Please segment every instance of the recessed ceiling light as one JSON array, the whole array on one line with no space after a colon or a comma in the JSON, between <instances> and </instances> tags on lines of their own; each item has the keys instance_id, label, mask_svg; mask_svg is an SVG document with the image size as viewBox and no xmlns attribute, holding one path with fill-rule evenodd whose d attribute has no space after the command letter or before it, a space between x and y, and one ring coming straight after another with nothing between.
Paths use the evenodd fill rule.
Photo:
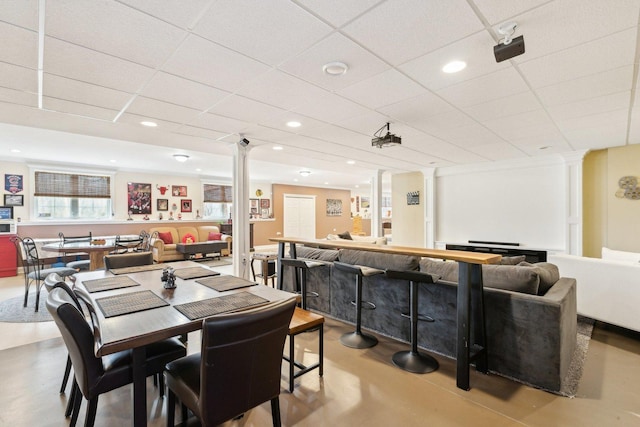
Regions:
<instances>
[{"instance_id":1,"label":"recessed ceiling light","mask_svg":"<svg viewBox=\"0 0 640 427\"><path fill-rule=\"evenodd\" d=\"M346 73L349 67L344 63L335 61L337 62L331 62L324 65L322 69L324 73L333 76L338 76L342 75Z\"/></svg>"},{"instance_id":2,"label":"recessed ceiling light","mask_svg":"<svg viewBox=\"0 0 640 427\"><path fill-rule=\"evenodd\" d=\"M302 170L298 172L300 173L299 174L304 177L306 177L310 175L311 173L311 171L307 170Z\"/></svg>"},{"instance_id":3,"label":"recessed ceiling light","mask_svg":"<svg viewBox=\"0 0 640 427\"><path fill-rule=\"evenodd\" d=\"M297 121L290 121L285 124L289 127L296 128L301 126L301 123Z\"/></svg>"},{"instance_id":4,"label":"recessed ceiling light","mask_svg":"<svg viewBox=\"0 0 640 427\"><path fill-rule=\"evenodd\" d=\"M271 148L274 150L279 151L283 150L283 147L281 146L275 146Z\"/></svg>"},{"instance_id":5,"label":"recessed ceiling light","mask_svg":"<svg viewBox=\"0 0 640 427\"><path fill-rule=\"evenodd\" d=\"M111 163L115 163L118 162L114 159L111 159L110 161Z\"/></svg>"},{"instance_id":6,"label":"recessed ceiling light","mask_svg":"<svg viewBox=\"0 0 640 427\"><path fill-rule=\"evenodd\" d=\"M181 162L186 162L189 158L189 156L185 154L174 154L173 157L174 157L176 161Z\"/></svg>"},{"instance_id":7,"label":"recessed ceiling light","mask_svg":"<svg viewBox=\"0 0 640 427\"><path fill-rule=\"evenodd\" d=\"M462 70L467 67L466 66L467 64L463 61L456 60L448 63L442 68L442 71L446 73L456 73Z\"/></svg>"},{"instance_id":8,"label":"recessed ceiling light","mask_svg":"<svg viewBox=\"0 0 640 427\"><path fill-rule=\"evenodd\" d=\"M358 186L356 183L355 188L359 188L359 184Z\"/></svg>"},{"instance_id":9,"label":"recessed ceiling light","mask_svg":"<svg viewBox=\"0 0 640 427\"><path fill-rule=\"evenodd\" d=\"M349 160L348 159L347 164L352 165L354 165L356 162L353 160Z\"/></svg>"},{"instance_id":10,"label":"recessed ceiling light","mask_svg":"<svg viewBox=\"0 0 640 427\"><path fill-rule=\"evenodd\" d=\"M324 185L329 185L329 182L324 182Z\"/></svg>"},{"instance_id":11,"label":"recessed ceiling light","mask_svg":"<svg viewBox=\"0 0 640 427\"><path fill-rule=\"evenodd\" d=\"M202 171L202 169L200 168L196 168L197 173L198 172Z\"/></svg>"},{"instance_id":12,"label":"recessed ceiling light","mask_svg":"<svg viewBox=\"0 0 640 427\"><path fill-rule=\"evenodd\" d=\"M543 146L539 147L539 150L545 150L553 147L550 145L547 146Z\"/></svg>"},{"instance_id":13,"label":"recessed ceiling light","mask_svg":"<svg viewBox=\"0 0 640 427\"><path fill-rule=\"evenodd\" d=\"M147 127L156 127L158 126L157 123L150 121L141 121L140 124Z\"/></svg>"},{"instance_id":14,"label":"recessed ceiling light","mask_svg":"<svg viewBox=\"0 0 640 427\"><path fill-rule=\"evenodd\" d=\"M298 182L298 179L296 178L293 179L294 182Z\"/></svg>"},{"instance_id":15,"label":"recessed ceiling light","mask_svg":"<svg viewBox=\"0 0 640 427\"><path fill-rule=\"evenodd\" d=\"M14 153L19 153L22 151L18 149L13 148L15 149L11 149L11 152Z\"/></svg>"}]
</instances>

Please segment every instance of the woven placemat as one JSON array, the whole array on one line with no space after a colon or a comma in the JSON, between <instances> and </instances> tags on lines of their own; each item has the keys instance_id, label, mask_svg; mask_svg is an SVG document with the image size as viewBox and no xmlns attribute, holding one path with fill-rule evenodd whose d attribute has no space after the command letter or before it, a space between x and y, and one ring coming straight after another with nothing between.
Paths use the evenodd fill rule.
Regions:
<instances>
[{"instance_id":1,"label":"woven placemat","mask_svg":"<svg viewBox=\"0 0 640 427\"><path fill-rule=\"evenodd\" d=\"M247 292L240 292L234 294L188 303L173 306L189 319L194 320L212 316L218 314L232 312L252 307L255 307L269 303L269 300Z\"/></svg>"},{"instance_id":2,"label":"woven placemat","mask_svg":"<svg viewBox=\"0 0 640 427\"><path fill-rule=\"evenodd\" d=\"M152 265L147 265L128 267L117 268L108 270L114 275L127 274L139 272L156 270L165 268L166 266L162 264L150 264Z\"/></svg>"},{"instance_id":3,"label":"woven placemat","mask_svg":"<svg viewBox=\"0 0 640 427\"><path fill-rule=\"evenodd\" d=\"M221 273L206 268L200 267L191 267L187 268L176 269L174 272L176 277L186 280L210 276L217 276Z\"/></svg>"},{"instance_id":4,"label":"woven placemat","mask_svg":"<svg viewBox=\"0 0 640 427\"><path fill-rule=\"evenodd\" d=\"M106 318L132 313L151 309L169 305L169 304L150 290L141 291L113 296L101 298L95 300Z\"/></svg>"},{"instance_id":5,"label":"woven placemat","mask_svg":"<svg viewBox=\"0 0 640 427\"><path fill-rule=\"evenodd\" d=\"M220 292L242 288L257 285L257 283L233 276L229 275L222 276L214 277L203 279L197 280L196 282L203 285Z\"/></svg>"},{"instance_id":6,"label":"woven placemat","mask_svg":"<svg viewBox=\"0 0 640 427\"><path fill-rule=\"evenodd\" d=\"M139 283L127 276L122 276L118 277L110 277L98 279L83 281L83 284L90 293L105 291L129 287L137 286L141 285Z\"/></svg>"}]
</instances>

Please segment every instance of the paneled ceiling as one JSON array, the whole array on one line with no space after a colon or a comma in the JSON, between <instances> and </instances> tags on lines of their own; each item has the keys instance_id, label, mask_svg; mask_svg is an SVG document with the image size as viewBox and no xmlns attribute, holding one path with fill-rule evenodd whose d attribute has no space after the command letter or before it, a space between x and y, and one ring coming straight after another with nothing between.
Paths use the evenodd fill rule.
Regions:
<instances>
[{"instance_id":1,"label":"paneled ceiling","mask_svg":"<svg viewBox=\"0 0 640 427\"><path fill-rule=\"evenodd\" d=\"M0 159L126 170L155 171L223 178L231 177L232 146L242 137L249 139L251 179L348 188L362 185L380 169L395 173L627 145L640 142L640 112L636 104L640 0L437 0L117 0L1 0L0 5ZM493 57L493 47L501 38L497 29L509 20L519 23L514 36L525 35L526 53L498 64ZM372 134L388 121L392 132L402 137L402 145L379 149L371 146ZM324 63L341 61L350 67L344 76L329 76L322 71ZM440 69L451 60L464 60L468 66L459 73L447 74ZM171 157L180 151L191 158L181 165ZM157 122L155 129L139 125L144 120ZM313 172L305 179L297 173L304 168ZM295 119L302 126L292 129L285 124Z\"/></svg>"}]
</instances>

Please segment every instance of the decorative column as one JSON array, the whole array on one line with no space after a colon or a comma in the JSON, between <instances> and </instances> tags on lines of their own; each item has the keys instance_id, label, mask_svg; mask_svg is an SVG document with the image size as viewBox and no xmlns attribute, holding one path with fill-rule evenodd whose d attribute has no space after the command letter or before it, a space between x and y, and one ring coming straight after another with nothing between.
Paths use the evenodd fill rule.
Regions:
<instances>
[{"instance_id":1,"label":"decorative column","mask_svg":"<svg viewBox=\"0 0 640 427\"><path fill-rule=\"evenodd\" d=\"M583 187L583 160L588 151L585 150L577 152L567 153L562 156L565 164L565 192L566 197L565 204L565 250L567 254L582 256L583 248L583 197L582 193Z\"/></svg>"},{"instance_id":2,"label":"decorative column","mask_svg":"<svg viewBox=\"0 0 640 427\"><path fill-rule=\"evenodd\" d=\"M424 189L425 193L424 197L425 227L424 229L425 233L425 248L435 248L435 227L436 223L435 212L436 190L436 183L435 179L436 175L436 168L427 168L422 171L424 176Z\"/></svg>"},{"instance_id":3,"label":"decorative column","mask_svg":"<svg viewBox=\"0 0 640 427\"><path fill-rule=\"evenodd\" d=\"M382 217L381 207L382 195L382 176L385 171L383 170L378 170L371 180L371 235L374 237L378 237L383 236L382 223L381 219Z\"/></svg>"},{"instance_id":4,"label":"decorative column","mask_svg":"<svg viewBox=\"0 0 640 427\"><path fill-rule=\"evenodd\" d=\"M232 255L233 259L234 275L245 279L249 279L250 263L250 252L249 185L248 158L249 146L239 141L233 144L233 205L232 209L233 213L233 251Z\"/></svg>"}]
</instances>

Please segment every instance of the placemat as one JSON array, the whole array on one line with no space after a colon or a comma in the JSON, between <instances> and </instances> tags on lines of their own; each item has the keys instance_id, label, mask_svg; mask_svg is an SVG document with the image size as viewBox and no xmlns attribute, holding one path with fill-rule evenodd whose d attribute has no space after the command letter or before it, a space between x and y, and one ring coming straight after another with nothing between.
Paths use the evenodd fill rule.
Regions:
<instances>
[{"instance_id":1,"label":"placemat","mask_svg":"<svg viewBox=\"0 0 640 427\"><path fill-rule=\"evenodd\" d=\"M173 306L189 319L194 320L212 316L218 314L231 312L262 305L269 303L269 300L247 292L240 292L234 294L188 303Z\"/></svg>"},{"instance_id":2,"label":"placemat","mask_svg":"<svg viewBox=\"0 0 640 427\"><path fill-rule=\"evenodd\" d=\"M95 300L106 318L132 313L151 309L169 305L167 302L149 290L142 291L124 294L101 298Z\"/></svg>"},{"instance_id":3,"label":"placemat","mask_svg":"<svg viewBox=\"0 0 640 427\"><path fill-rule=\"evenodd\" d=\"M152 265L147 265L127 267L117 268L108 270L114 275L127 274L139 272L156 270L165 268L167 266L163 264L150 264Z\"/></svg>"},{"instance_id":4,"label":"placemat","mask_svg":"<svg viewBox=\"0 0 640 427\"><path fill-rule=\"evenodd\" d=\"M257 285L257 283L233 276L229 275L222 276L214 277L203 279L197 280L196 282L203 285L220 292L242 288Z\"/></svg>"},{"instance_id":5,"label":"placemat","mask_svg":"<svg viewBox=\"0 0 640 427\"><path fill-rule=\"evenodd\" d=\"M90 293L105 291L135 286L139 286L140 284L134 280L127 276L122 276L118 277L108 277L106 278L83 281L83 284Z\"/></svg>"},{"instance_id":6,"label":"placemat","mask_svg":"<svg viewBox=\"0 0 640 427\"><path fill-rule=\"evenodd\" d=\"M210 276L217 276L221 273L206 268L200 267L189 267L187 268L176 269L174 272L176 277L186 280Z\"/></svg>"}]
</instances>

